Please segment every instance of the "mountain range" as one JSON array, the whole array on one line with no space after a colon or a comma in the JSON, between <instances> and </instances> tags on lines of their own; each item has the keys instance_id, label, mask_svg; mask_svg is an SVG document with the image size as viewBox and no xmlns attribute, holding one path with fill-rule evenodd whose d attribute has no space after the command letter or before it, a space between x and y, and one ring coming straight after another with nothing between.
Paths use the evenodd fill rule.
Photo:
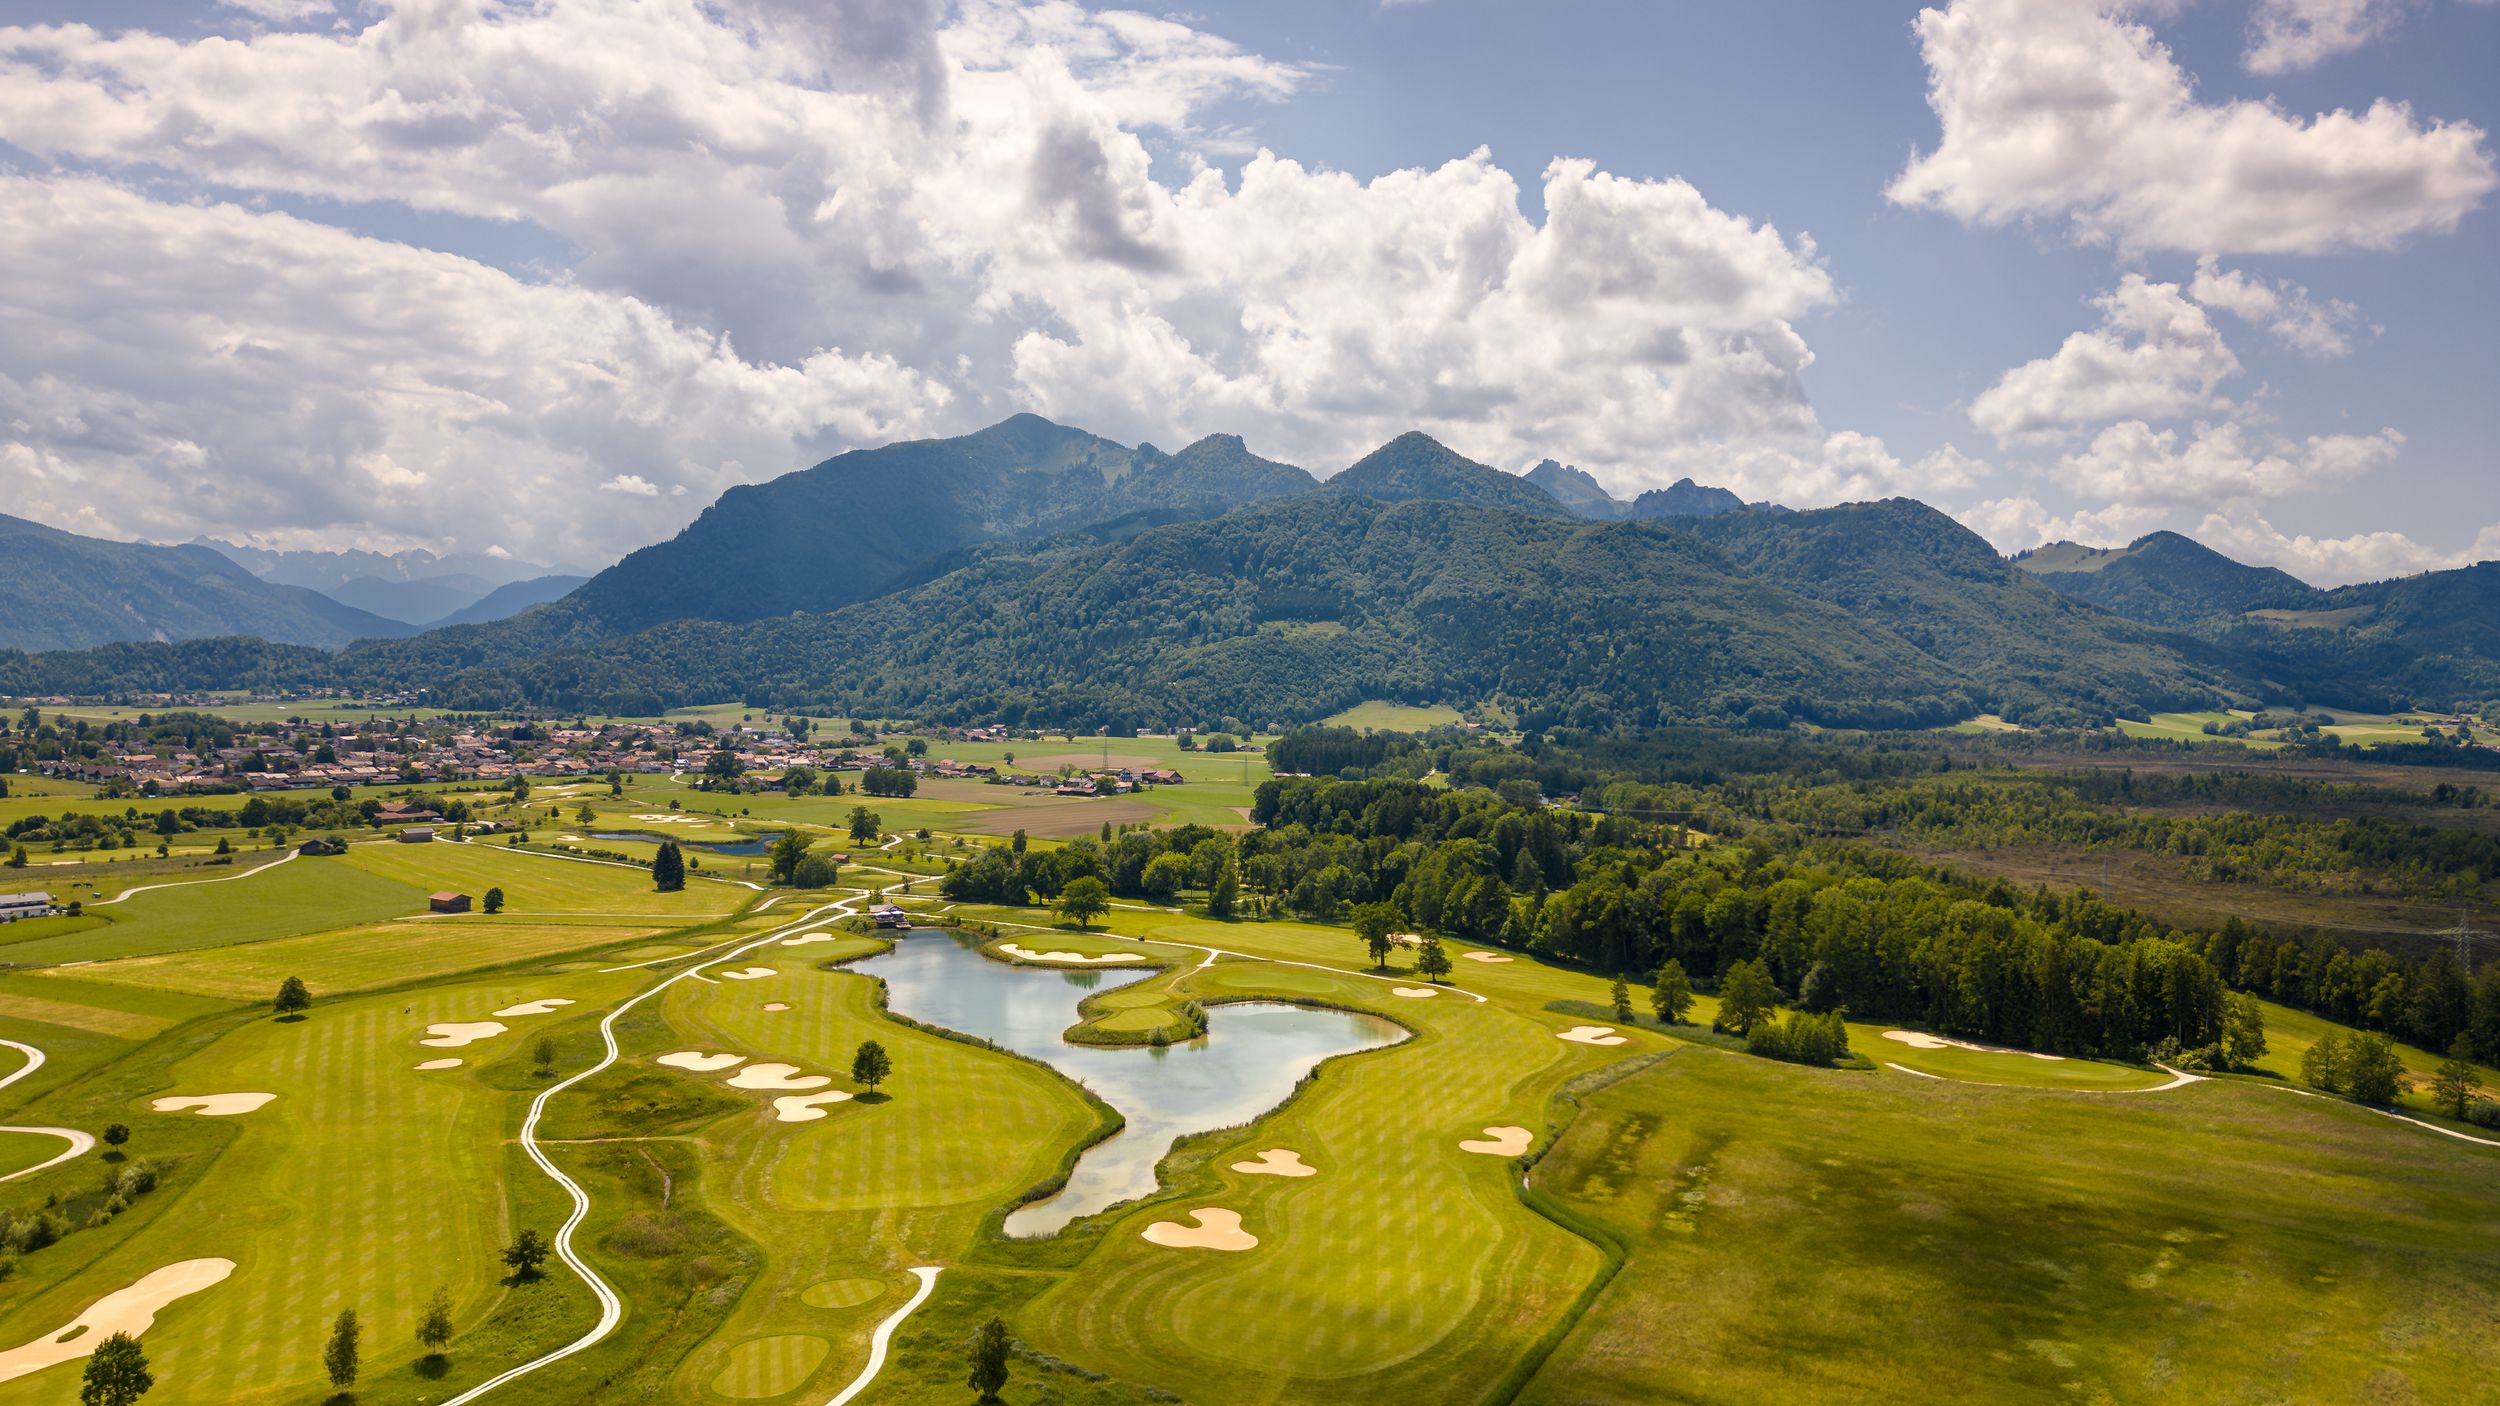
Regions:
<instances>
[{"instance_id":1,"label":"mountain range","mask_svg":"<svg viewBox=\"0 0 2500 1406\"><path fill-rule=\"evenodd\" d=\"M0 659L0 692L48 694L309 685L410 692L453 707L532 706L639 713L712 700L882 715L1128 726L1235 718L1290 723L1366 698L1508 703L1524 717L1594 724L1666 721L1926 727L1990 710L2020 721L2087 721L2135 711L2308 700L2362 707L2500 695L2500 564L2328 592L2162 533L2120 550L2051 546L2010 562L1949 516L1906 498L1795 513L1687 481L1622 502L1584 473L1549 460L1522 476L1471 462L1423 434L1404 434L1324 482L1218 434L1168 454L1021 414L973 434L854 451L771 481L731 490L680 533L509 619L455 620L417 634L377 629L337 654L245 639L162 643Z\"/></svg>"},{"instance_id":2,"label":"mountain range","mask_svg":"<svg viewBox=\"0 0 2500 1406\"><path fill-rule=\"evenodd\" d=\"M419 628L502 619L530 606L560 599L587 579L498 552L439 555L421 548L388 554L354 549L335 551L265 549L200 537L191 544L219 552L265 582L310 589L385 620Z\"/></svg>"}]
</instances>

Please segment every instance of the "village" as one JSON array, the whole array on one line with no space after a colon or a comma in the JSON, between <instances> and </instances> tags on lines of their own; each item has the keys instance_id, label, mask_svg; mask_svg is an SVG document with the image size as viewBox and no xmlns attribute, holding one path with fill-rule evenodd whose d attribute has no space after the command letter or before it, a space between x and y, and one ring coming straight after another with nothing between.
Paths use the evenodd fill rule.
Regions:
<instances>
[{"instance_id":1,"label":"village","mask_svg":"<svg viewBox=\"0 0 2500 1406\"><path fill-rule=\"evenodd\" d=\"M777 789L795 775L807 788L836 773L898 773L1048 790L1067 796L1111 795L1183 781L1170 769L1115 766L1043 774L925 755L928 737L969 742L1014 741L1007 728L989 727L916 732L907 740L883 744L872 726L853 722L840 736L819 736L811 719L793 717L759 727L742 722L718 729L705 722L579 722L573 725L377 718L350 725L300 720L247 725L188 711L153 715L99 726L64 714L47 723L30 707L13 732L0 726L0 774L13 770L97 786L107 795L165 796L454 783L508 785L517 779L569 780L649 771L693 775L702 789L734 792Z\"/></svg>"}]
</instances>

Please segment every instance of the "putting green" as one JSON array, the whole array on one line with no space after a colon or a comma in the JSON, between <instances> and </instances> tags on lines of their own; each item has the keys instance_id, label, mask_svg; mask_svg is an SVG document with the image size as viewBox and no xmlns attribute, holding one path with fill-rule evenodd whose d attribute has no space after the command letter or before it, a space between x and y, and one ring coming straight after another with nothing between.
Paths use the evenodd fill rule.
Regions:
<instances>
[{"instance_id":1,"label":"putting green","mask_svg":"<svg viewBox=\"0 0 2500 1406\"><path fill-rule=\"evenodd\" d=\"M794 1390L816 1370L831 1349L826 1338L805 1334L786 1334L748 1340L729 1350L726 1365L712 1380L712 1390L721 1395L742 1400L779 1396Z\"/></svg>"},{"instance_id":2,"label":"putting green","mask_svg":"<svg viewBox=\"0 0 2500 1406\"><path fill-rule=\"evenodd\" d=\"M865 1278L848 1278L823 1281L808 1287L801 1295L801 1300L810 1306L830 1310L850 1309L870 1303L886 1293L886 1286L882 1281Z\"/></svg>"}]
</instances>

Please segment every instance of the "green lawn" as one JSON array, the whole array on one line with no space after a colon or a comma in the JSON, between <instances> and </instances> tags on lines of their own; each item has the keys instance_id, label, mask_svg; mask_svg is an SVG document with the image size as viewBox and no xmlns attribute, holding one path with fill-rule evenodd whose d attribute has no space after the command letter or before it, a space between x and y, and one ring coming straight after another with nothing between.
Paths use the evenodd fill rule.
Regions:
<instances>
[{"instance_id":1,"label":"green lawn","mask_svg":"<svg viewBox=\"0 0 2500 1406\"><path fill-rule=\"evenodd\" d=\"M2394 1128L2358 1109L2224 1081L2141 1097L2095 1099L1809 1070L1691 1049L1598 1093L1534 1180L1569 1215L1590 1219L1629 1246L1629 1262L1519 1399L1539 1405L1788 1400L2012 1401L2467 1400L2487 1396L2500 1353L2488 1326L2500 1253L2500 1187L2492 1152Z\"/></svg>"}]
</instances>

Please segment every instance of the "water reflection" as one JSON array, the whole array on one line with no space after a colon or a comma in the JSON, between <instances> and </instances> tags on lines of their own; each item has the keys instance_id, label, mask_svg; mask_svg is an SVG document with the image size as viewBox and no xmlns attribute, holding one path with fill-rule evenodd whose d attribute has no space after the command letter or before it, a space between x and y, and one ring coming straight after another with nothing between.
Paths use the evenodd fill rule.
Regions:
<instances>
[{"instance_id":1,"label":"water reflection","mask_svg":"<svg viewBox=\"0 0 2500 1406\"><path fill-rule=\"evenodd\" d=\"M1211 1011L1209 1035L1177 1046L1110 1049L1069 1044L1060 1033L1077 1019L1075 989L1092 992L1113 976L1121 986L1143 978L1126 973L1056 971L994 962L948 937L933 935L902 940L893 951L856 964L888 982L890 1007L899 1014L989 1041L1048 1064L1085 1085L1126 1117L1126 1130L1083 1154L1060 1194L1015 1210L1004 1225L1012 1236L1044 1235L1111 1205L1155 1190L1154 1166L1178 1136L1250 1122L1282 1101L1309 1070L1332 1056L1399 1041L1406 1033L1394 1023L1367 1015L1265 1002L1219 1006Z\"/></svg>"}]
</instances>

